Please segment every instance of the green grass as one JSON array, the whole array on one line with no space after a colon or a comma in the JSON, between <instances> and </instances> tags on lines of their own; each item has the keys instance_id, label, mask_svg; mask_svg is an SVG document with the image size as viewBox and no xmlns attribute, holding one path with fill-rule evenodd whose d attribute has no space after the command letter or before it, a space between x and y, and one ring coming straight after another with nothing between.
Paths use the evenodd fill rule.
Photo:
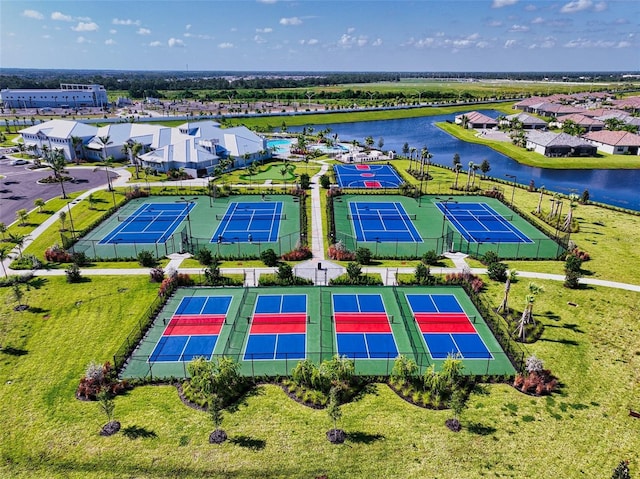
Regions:
<instances>
[{"instance_id":1,"label":"green grass","mask_svg":"<svg viewBox=\"0 0 640 479\"><path fill-rule=\"evenodd\" d=\"M615 155L599 152L597 157L575 157L549 158L541 154L518 147L509 142L496 141L476 136L477 131L466 129L454 124L444 123L435 123L438 127L450 134L466 142L482 144L490 147L497 151L506 155L518 162L529 166L554 169L640 169L640 157L632 155Z\"/></svg>"},{"instance_id":2,"label":"green grass","mask_svg":"<svg viewBox=\"0 0 640 479\"><path fill-rule=\"evenodd\" d=\"M86 283L68 286L62 278L49 278L37 289L31 289L25 298L33 309L23 313L13 313L10 288L0 289L0 318L3 346L13 347L13 354L0 351L0 409L4 422L0 437L3 446L0 473L3 477L124 477L315 477L324 473L333 478L398 477L414 478L541 477L608 477L619 460L633 457L640 448L640 423L628 417L628 409L640 403L635 383L640 362L640 346L634 333L640 324L637 313L638 295L605 288L565 290L558 283L541 281L547 292L538 297L533 314L546 325L541 341L529 346L562 381L562 391L550 398L532 398L503 385L483 386L483 394L472 394L468 409L462 414L463 432L454 435L443 425L450 412L419 409L398 398L386 385L378 385L355 402L343 406L342 428L352 435L345 446L331 446L323 435L332 426L325 411L306 408L291 400L275 385L260 386L233 414L226 412L223 427L232 439L220 447L209 445L206 438L213 428L204 413L183 406L174 387L144 386L116 399L116 418L139 438L129 438L123 431L108 439L97 434L105 419L96 404L74 400L74 390L89 360L107 361L155 294L156 286L143 277L106 277ZM512 285L512 304L518 311L524 303L526 280ZM502 296L502 285L491 284L486 294L495 302ZM523 460L523 450L515 444L533 444ZM632 476L639 472L637 463L631 463ZM569 300L579 307L566 306Z\"/></svg>"}]
</instances>

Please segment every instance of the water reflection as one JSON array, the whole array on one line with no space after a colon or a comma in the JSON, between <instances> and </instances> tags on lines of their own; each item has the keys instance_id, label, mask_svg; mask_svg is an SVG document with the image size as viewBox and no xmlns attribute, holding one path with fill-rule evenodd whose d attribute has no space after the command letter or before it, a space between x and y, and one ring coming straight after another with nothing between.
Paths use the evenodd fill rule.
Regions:
<instances>
[{"instance_id":1,"label":"water reflection","mask_svg":"<svg viewBox=\"0 0 640 479\"><path fill-rule=\"evenodd\" d=\"M400 153L405 142L419 151L423 146L427 146L433 155L433 162L450 166L455 153L459 154L465 170L469 162L480 163L486 158L490 163L491 169L487 175L504 179L506 174L515 175L519 183L528 185L532 179L537 187L544 185L547 189L567 194L576 191L579 195L588 188L591 200L640 211L640 196L638 188L640 184L640 170L565 170L545 169L523 165L485 146L461 141L440 130L434 123L448 120L453 121L454 115L443 115L438 116L364 122L321 125L314 125L315 131L328 128L339 135L339 140L347 142L356 140L363 144L365 137L372 136L377 146L379 138L383 138L385 151L390 149ZM480 110L484 113L495 118L499 113L492 110ZM302 127L290 127L289 131L301 131Z\"/></svg>"}]
</instances>

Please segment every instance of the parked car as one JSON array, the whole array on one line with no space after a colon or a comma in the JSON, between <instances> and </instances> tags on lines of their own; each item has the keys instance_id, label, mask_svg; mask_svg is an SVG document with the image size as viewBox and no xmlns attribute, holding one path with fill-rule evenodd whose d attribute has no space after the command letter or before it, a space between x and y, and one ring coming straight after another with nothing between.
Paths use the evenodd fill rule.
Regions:
<instances>
[{"instance_id":1,"label":"parked car","mask_svg":"<svg viewBox=\"0 0 640 479\"><path fill-rule=\"evenodd\" d=\"M26 160L22 159L16 159L10 162L11 163L9 164L13 166L24 165L28 163Z\"/></svg>"}]
</instances>

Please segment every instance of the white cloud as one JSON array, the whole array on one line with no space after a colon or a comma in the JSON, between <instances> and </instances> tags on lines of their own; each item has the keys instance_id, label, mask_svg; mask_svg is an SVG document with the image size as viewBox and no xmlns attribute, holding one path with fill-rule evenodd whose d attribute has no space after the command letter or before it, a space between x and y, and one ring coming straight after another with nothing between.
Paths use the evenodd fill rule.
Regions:
<instances>
[{"instance_id":1,"label":"white cloud","mask_svg":"<svg viewBox=\"0 0 640 479\"><path fill-rule=\"evenodd\" d=\"M153 47L159 47L163 44L159 41L154 41L148 44L150 45L148 46Z\"/></svg>"},{"instance_id":2,"label":"white cloud","mask_svg":"<svg viewBox=\"0 0 640 479\"><path fill-rule=\"evenodd\" d=\"M482 49L486 48L490 46L489 42L485 41L480 41L476 43L476 47Z\"/></svg>"},{"instance_id":3,"label":"white cloud","mask_svg":"<svg viewBox=\"0 0 640 479\"><path fill-rule=\"evenodd\" d=\"M517 46L517 41L512 39L508 40L507 40L504 45L504 48L511 48Z\"/></svg>"},{"instance_id":4,"label":"white cloud","mask_svg":"<svg viewBox=\"0 0 640 479\"><path fill-rule=\"evenodd\" d=\"M272 33L273 31L273 29L268 27L266 28L257 28L256 31L258 33Z\"/></svg>"},{"instance_id":5,"label":"white cloud","mask_svg":"<svg viewBox=\"0 0 640 479\"><path fill-rule=\"evenodd\" d=\"M381 38L377 38L372 44L372 46L377 47L382 45L383 43L382 39Z\"/></svg>"},{"instance_id":6,"label":"white cloud","mask_svg":"<svg viewBox=\"0 0 640 479\"><path fill-rule=\"evenodd\" d=\"M503 22L499 20L494 20L488 23L489 28L490 27L499 27L503 25Z\"/></svg>"},{"instance_id":7,"label":"white cloud","mask_svg":"<svg viewBox=\"0 0 640 479\"><path fill-rule=\"evenodd\" d=\"M73 19L70 15L66 15L60 12L56 11L51 14L51 18L52 20L61 21L65 21L69 22L73 21Z\"/></svg>"},{"instance_id":8,"label":"white cloud","mask_svg":"<svg viewBox=\"0 0 640 479\"><path fill-rule=\"evenodd\" d=\"M168 46L172 48L175 47L185 47L186 45L183 40L174 38L173 37L168 40Z\"/></svg>"},{"instance_id":9,"label":"white cloud","mask_svg":"<svg viewBox=\"0 0 640 479\"><path fill-rule=\"evenodd\" d=\"M225 42L218 44L218 48L222 49L226 49L233 48L233 43L228 42Z\"/></svg>"},{"instance_id":10,"label":"white cloud","mask_svg":"<svg viewBox=\"0 0 640 479\"><path fill-rule=\"evenodd\" d=\"M43 37L41 38L45 39L49 39L53 38L50 36L52 35L46 34L41 36Z\"/></svg>"},{"instance_id":11,"label":"white cloud","mask_svg":"<svg viewBox=\"0 0 640 479\"><path fill-rule=\"evenodd\" d=\"M308 45L315 45L319 43L319 41L317 39L313 38L311 40L310 38L307 42Z\"/></svg>"},{"instance_id":12,"label":"white cloud","mask_svg":"<svg viewBox=\"0 0 640 479\"><path fill-rule=\"evenodd\" d=\"M111 33L112 35L117 33L117 30L113 29L110 29L109 31L110 35Z\"/></svg>"},{"instance_id":13,"label":"white cloud","mask_svg":"<svg viewBox=\"0 0 640 479\"><path fill-rule=\"evenodd\" d=\"M627 48L632 46L632 44L630 42L626 41L620 41L616 46L616 48Z\"/></svg>"},{"instance_id":14,"label":"white cloud","mask_svg":"<svg viewBox=\"0 0 640 479\"><path fill-rule=\"evenodd\" d=\"M191 24L187 24L186 26L185 24L185 28L186 30L190 30L192 26Z\"/></svg>"},{"instance_id":15,"label":"white cloud","mask_svg":"<svg viewBox=\"0 0 640 479\"><path fill-rule=\"evenodd\" d=\"M347 33L350 34L354 32L355 32L356 29L354 27L350 27L347 29Z\"/></svg>"},{"instance_id":16,"label":"white cloud","mask_svg":"<svg viewBox=\"0 0 640 479\"><path fill-rule=\"evenodd\" d=\"M42 20L44 19L44 15L38 11L28 9L30 10L25 10L22 12L22 16L38 20Z\"/></svg>"},{"instance_id":17,"label":"white cloud","mask_svg":"<svg viewBox=\"0 0 640 479\"><path fill-rule=\"evenodd\" d=\"M114 18L111 23L115 25L132 26L139 26L141 25L141 21L139 20L123 19Z\"/></svg>"},{"instance_id":18,"label":"white cloud","mask_svg":"<svg viewBox=\"0 0 640 479\"><path fill-rule=\"evenodd\" d=\"M77 26L73 27L71 27L71 29L77 32L86 32L95 31L99 29L98 25L94 22L88 22L90 23L83 22L79 22Z\"/></svg>"},{"instance_id":19,"label":"white cloud","mask_svg":"<svg viewBox=\"0 0 640 479\"><path fill-rule=\"evenodd\" d=\"M355 36L347 34L343 34L338 41L338 45L344 48L350 48L354 46L362 47L367 45L369 41L368 37L363 35Z\"/></svg>"},{"instance_id":20,"label":"white cloud","mask_svg":"<svg viewBox=\"0 0 640 479\"><path fill-rule=\"evenodd\" d=\"M597 12L601 12L607 9L607 4L604 2L600 2L594 5L594 11Z\"/></svg>"},{"instance_id":21,"label":"white cloud","mask_svg":"<svg viewBox=\"0 0 640 479\"><path fill-rule=\"evenodd\" d=\"M561 8L560 13L574 13L585 10L590 8L593 4L592 0L575 0L566 4Z\"/></svg>"},{"instance_id":22,"label":"white cloud","mask_svg":"<svg viewBox=\"0 0 640 479\"><path fill-rule=\"evenodd\" d=\"M528 26L524 25L514 24L508 31L513 33L514 32L526 32L530 30L530 29Z\"/></svg>"},{"instance_id":23,"label":"white cloud","mask_svg":"<svg viewBox=\"0 0 640 479\"><path fill-rule=\"evenodd\" d=\"M92 21L91 17L75 17L75 20L80 21L88 22Z\"/></svg>"},{"instance_id":24,"label":"white cloud","mask_svg":"<svg viewBox=\"0 0 640 479\"><path fill-rule=\"evenodd\" d=\"M513 4L517 3L518 0L493 0L492 7L493 8L501 8L507 6L513 5Z\"/></svg>"},{"instance_id":25,"label":"white cloud","mask_svg":"<svg viewBox=\"0 0 640 479\"><path fill-rule=\"evenodd\" d=\"M614 41L612 41L594 40L596 41L580 38L579 39L571 40L563 45L564 47L569 48L610 48L617 47L621 43L626 43L622 42L618 43Z\"/></svg>"},{"instance_id":26,"label":"white cloud","mask_svg":"<svg viewBox=\"0 0 640 479\"><path fill-rule=\"evenodd\" d=\"M303 23L301 19L297 17L290 17L288 18L282 17L279 22L281 25L290 26L300 25Z\"/></svg>"},{"instance_id":27,"label":"white cloud","mask_svg":"<svg viewBox=\"0 0 640 479\"><path fill-rule=\"evenodd\" d=\"M542 24L544 23L544 19L541 17L535 17L531 22L531 24Z\"/></svg>"},{"instance_id":28,"label":"white cloud","mask_svg":"<svg viewBox=\"0 0 640 479\"><path fill-rule=\"evenodd\" d=\"M531 11L535 11L537 10L537 6L532 4L528 4L530 5L525 6L525 10L531 12Z\"/></svg>"},{"instance_id":29,"label":"white cloud","mask_svg":"<svg viewBox=\"0 0 640 479\"><path fill-rule=\"evenodd\" d=\"M115 45L116 43L116 41L112 39L108 39L105 41L105 45Z\"/></svg>"},{"instance_id":30,"label":"white cloud","mask_svg":"<svg viewBox=\"0 0 640 479\"><path fill-rule=\"evenodd\" d=\"M137 32L135 32L139 35L149 35L151 34L151 30L146 28L139 28Z\"/></svg>"},{"instance_id":31,"label":"white cloud","mask_svg":"<svg viewBox=\"0 0 640 479\"><path fill-rule=\"evenodd\" d=\"M263 44L267 42L264 38L259 35L255 35L254 37L254 41L259 44Z\"/></svg>"},{"instance_id":32,"label":"white cloud","mask_svg":"<svg viewBox=\"0 0 640 479\"><path fill-rule=\"evenodd\" d=\"M80 37L77 37L76 42L80 44L88 43L88 40L84 37L82 36L78 36Z\"/></svg>"}]
</instances>

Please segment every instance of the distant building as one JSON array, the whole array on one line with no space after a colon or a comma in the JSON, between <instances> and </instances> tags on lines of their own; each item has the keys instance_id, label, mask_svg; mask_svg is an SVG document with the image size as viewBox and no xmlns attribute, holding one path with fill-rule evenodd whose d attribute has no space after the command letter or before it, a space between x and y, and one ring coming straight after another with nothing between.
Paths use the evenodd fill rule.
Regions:
<instances>
[{"instance_id":1,"label":"distant building","mask_svg":"<svg viewBox=\"0 0 640 479\"><path fill-rule=\"evenodd\" d=\"M498 122L494 119L488 116L483 114L476 111L472 111L467 113L455 116L455 123L464 127L468 129L490 129L498 127Z\"/></svg>"},{"instance_id":2,"label":"distant building","mask_svg":"<svg viewBox=\"0 0 640 479\"><path fill-rule=\"evenodd\" d=\"M66 159L70 161L83 156L82 150L96 134L98 130L97 127L74 121L61 120L58 119L45 122L23 129L19 131L22 137L26 150L34 154L41 155L47 151L62 150ZM82 145L74 152L72 137L76 137L82 139Z\"/></svg>"},{"instance_id":3,"label":"distant building","mask_svg":"<svg viewBox=\"0 0 640 479\"><path fill-rule=\"evenodd\" d=\"M108 106L107 91L102 85L92 84L61 84L59 89L5 89L0 91L0 101L8 108L40 108L44 107L61 108L100 107Z\"/></svg>"}]
</instances>

